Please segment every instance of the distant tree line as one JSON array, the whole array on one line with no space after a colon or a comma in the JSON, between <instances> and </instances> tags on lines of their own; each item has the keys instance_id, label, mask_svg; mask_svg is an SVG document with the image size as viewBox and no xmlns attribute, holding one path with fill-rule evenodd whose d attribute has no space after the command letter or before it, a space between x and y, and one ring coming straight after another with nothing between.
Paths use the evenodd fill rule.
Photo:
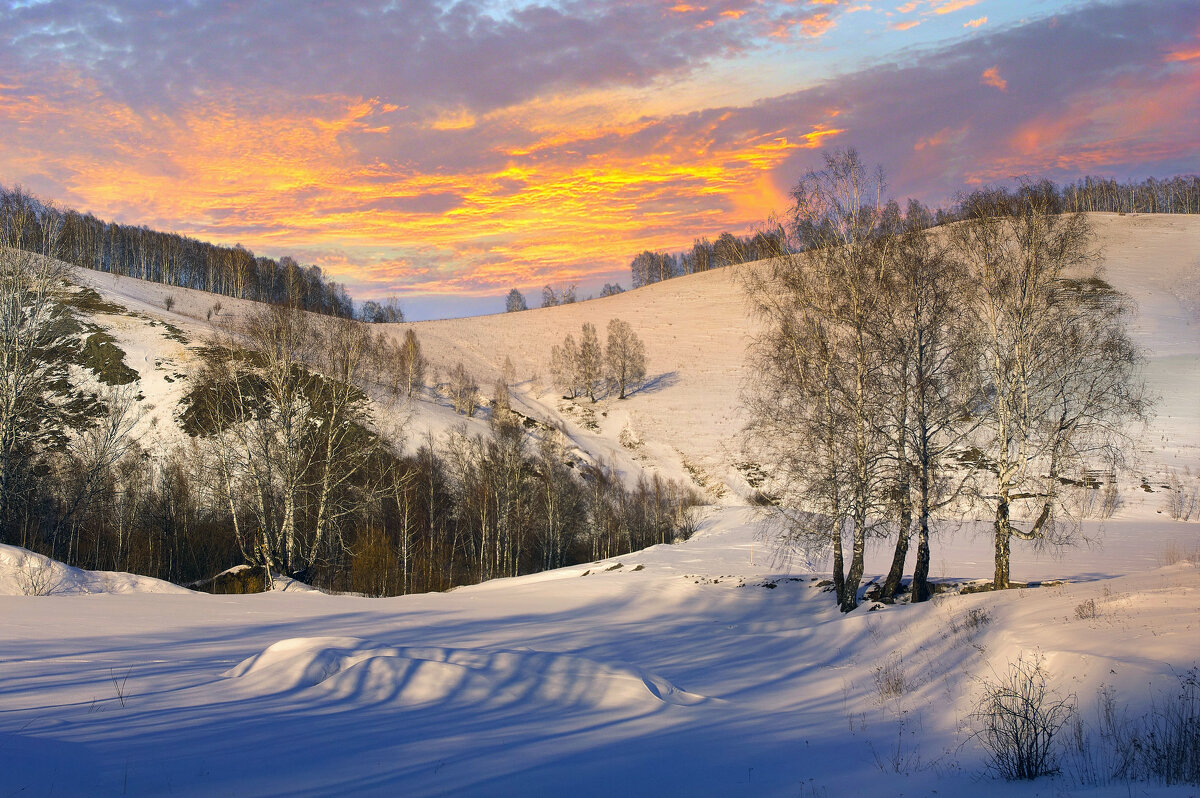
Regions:
<instances>
[{"instance_id":1,"label":"distant tree line","mask_svg":"<svg viewBox=\"0 0 1200 798\"><path fill-rule=\"evenodd\" d=\"M550 285L544 286L542 294L542 307L552 307L562 304L572 304L576 302L577 285L573 284L568 284L556 289ZM513 288L506 296L505 305L506 312L520 312L528 309L528 305L524 295L517 288ZM603 297L612 296L623 293L624 289L617 283L605 283L598 296Z\"/></svg>"},{"instance_id":2,"label":"distant tree line","mask_svg":"<svg viewBox=\"0 0 1200 798\"><path fill-rule=\"evenodd\" d=\"M164 233L147 228L102 221L91 215L57 208L51 203L37 198L20 188L8 189L0 186L0 213L6 221L1 245L49 255L78 267L271 304L289 304L306 310L332 316L351 317L354 308L344 286L326 278L318 266L303 266L287 255L277 260L257 255L240 245L232 247L217 246L174 233Z\"/></svg>"},{"instance_id":3,"label":"distant tree line","mask_svg":"<svg viewBox=\"0 0 1200 798\"><path fill-rule=\"evenodd\" d=\"M680 276L708 271L714 269L765 259L773 256L781 250L783 242L779 232L774 230L764 230L749 236L739 237L727 232L720 235L715 242L705 238L699 238L694 243L692 249L677 253L645 251L635 257L630 265L633 289Z\"/></svg>"},{"instance_id":4,"label":"distant tree line","mask_svg":"<svg viewBox=\"0 0 1200 798\"><path fill-rule=\"evenodd\" d=\"M1060 186L1048 180L1038 182L1038 192L1052 212L1175 213L1200 214L1200 175L1181 175L1165 179L1149 178L1143 181L1123 183L1110 179L1090 177ZM790 234L785 225L770 224L763 230L742 238L726 232L713 241L706 238L696 239L691 249L676 253L646 250L636 256L631 263L632 286L636 288L676 277L774 257L784 251L795 251L807 245ZM1020 190L1004 187L980 188L962 197L954 206L932 212L930 224L941 225L969 218L981 208L990 207L1005 213L1019 202Z\"/></svg>"}]
</instances>

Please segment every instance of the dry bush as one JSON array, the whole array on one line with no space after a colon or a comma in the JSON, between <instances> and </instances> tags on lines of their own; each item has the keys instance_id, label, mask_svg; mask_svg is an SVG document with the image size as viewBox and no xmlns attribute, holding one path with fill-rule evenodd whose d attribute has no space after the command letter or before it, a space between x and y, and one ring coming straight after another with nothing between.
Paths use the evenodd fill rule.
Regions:
<instances>
[{"instance_id":1,"label":"dry bush","mask_svg":"<svg viewBox=\"0 0 1200 798\"><path fill-rule=\"evenodd\" d=\"M880 700L885 701L902 696L909 691L910 687L907 681L902 658L895 656L891 656L874 669L873 677Z\"/></svg>"},{"instance_id":2,"label":"dry bush","mask_svg":"<svg viewBox=\"0 0 1200 798\"><path fill-rule=\"evenodd\" d=\"M1057 772L1057 753L1055 749L1055 737L1075 713L1073 696L1059 697L1047 688L1048 673L1041 655L1023 655L1010 665L1007 673L993 681L985 682L971 718L975 729L973 736L978 739L988 754L988 767L998 775L1008 780L1030 780Z\"/></svg>"},{"instance_id":3,"label":"dry bush","mask_svg":"<svg viewBox=\"0 0 1200 798\"><path fill-rule=\"evenodd\" d=\"M58 586L51 563L26 554L16 575L17 581L23 595L30 596L45 596L53 594Z\"/></svg>"},{"instance_id":4,"label":"dry bush","mask_svg":"<svg viewBox=\"0 0 1200 798\"><path fill-rule=\"evenodd\" d=\"M1173 565L1182 562L1190 562L1194 564L1200 564L1200 543L1194 543L1191 547L1186 547L1175 541L1169 542L1157 558L1160 566Z\"/></svg>"},{"instance_id":5,"label":"dry bush","mask_svg":"<svg viewBox=\"0 0 1200 798\"><path fill-rule=\"evenodd\" d=\"M1162 697L1152 703L1150 711L1140 718L1130 719L1119 705L1116 690L1106 685L1098 693L1097 718L1095 727L1089 730L1078 717L1074 723L1064 768L1073 780L1084 786L1102 786L1117 782L1141 781L1169 785L1200 784L1200 668L1193 667L1179 677L1179 693L1172 697Z\"/></svg>"},{"instance_id":6,"label":"dry bush","mask_svg":"<svg viewBox=\"0 0 1200 798\"><path fill-rule=\"evenodd\" d=\"M1074 612L1077 619L1084 620L1097 618L1099 614L1096 603L1094 599L1088 599L1074 607Z\"/></svg>"},{"instance_id":7,"label":"dry bush","mask_svg":"<svg viewBox=\"0 0 1200 798\"><path fill-rule=\"evenodd\" d=\"M1169 469L1167 481L1167 510L1173 520L1186 522L1190 520L1194 514L1200 513L1200 476L1194 476L1189 468L1185 468L1182 476L1174 469Z\"/></svg>"}]
</instances>

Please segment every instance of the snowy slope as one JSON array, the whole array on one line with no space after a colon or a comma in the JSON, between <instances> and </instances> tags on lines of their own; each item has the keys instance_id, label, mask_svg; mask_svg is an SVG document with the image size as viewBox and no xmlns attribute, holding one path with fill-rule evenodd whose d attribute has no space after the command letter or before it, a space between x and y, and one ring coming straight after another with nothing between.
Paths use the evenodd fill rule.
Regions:
<instances>
[{"instance_id":1,"label":"snowy slope","mask_svg":"<svg viewBox=\"0 0 1200 798\"><path fill-rule=\"evenodd\" d=\"M1024 652L1041 652L1058 691L1075 693L1089 713L1100 685L1111 685L1135 711L1175 690L1175 676L1194 664L1200 620L1200 570L1183 563L1111 579L997 594L946 597L929 604L840 615L812 576L784 577L749 557L746 510L716 514L694 540L606 562L432 595L380 600L301 594L9 598L4 601L0 750L6 789L34 794L479 795L687 795L982 794L1059 795L1064 785L1044 781L1018 788L979 779L981 752L969 741L966 723L977 682ZM879 668L886 667L900 689L880 690ZM1079 619L1073 609L1091 599L1095 616Z\"/></svg>"},{"instance_id":2,"label":"snowy slope","mask_svg":"<svg viewBox=\"0 0 1200 798\"><path fill-rule=\"evenodd\" d=\"M1135 783L1081 790L1065 779L1010 785L982 776L983 754L969 736L969 714L981 683L1020 655L1042 654L1055 690L1076 695L1084 719L1093 719L1100 686L1114 687L1133 715L1172 699L1180 675L1200 661L1200 523L1175 523L1162 513L1162 493L1128 489L1115 519L1083 525L1093 543L1057 558L1021 547L1014 551L1014 578L1066 582L1018 591L940 596L931 604L837 612L816 571L774 557L761 511L738 504L744 486L734 469L742 347L750 330L728 272L713 272L567 308L414 325L426 350L443 371L461 358L485 386L510 356L523 412L564 423L579 447L626 467L698 474L714 500L693 539L605 561L435 594L376 600L289 592L246 597L191 594L21 595L20 549L0 549L0 596L0 783L5 793L71 795L804 795L1196 795L1196 787L1165 790ZM1144 441L1140 468L1147 476L1186 466L1200 473L1199 330L1200 218L1096 216L1111 282L1134 296L1141 309L1135 331L1151 357L1151 377L1162 412ZM646 342L655 386L623 402L601 402L593 431L543 386L550 345L585 320L602 327L613 315L631 321ZM212 296L85 274L105 295L199 337ZM988 576L990 548L978 524L944 525L934 546L934 575L947 582ZM123 340L145 347L131 365L154 368L160 330L131 325ZM416 407L413 428L444 429L454 417L434 401ZM176 383L162 382L147 400L168 404ZM616 441L627 424L643 442L633 451ZM868 578L883 571L886 551L868 557ZM224 316L245 312L242 304L222 298ZM166 292L176 296L175 313L160 310Z\"/></svg>"},{"instance_id":3,"label":"snowy slope","mask_svg":"<svg viewBox=\"0 0 1200 798\"><path fill-rule=\"evenodd\" d=\"M745 363L746 344L755 332L732 270L716 270L574 305L473 318L379 326L398 339L411 327L431 362L435 380L444 380L458 361L477 379L486 400L508 357L515 373L514 407L521 412L566 430L571 442L592 460L609 463L631 478L648 468L674 479L692 480L714 502L737 505L750 495L738 435L745 422L738 395L749 376ZM1200 470L1200 284L1200 218L1191 216L1091 214L1107 279L1134 299L1139 311L1134 323L1135 334L1151 356L1147 377L1152 391L1161 398L1158 416L1145 438L1145 454L1138 466L1146 476L1160 477L1166 468ZM162 376L175 368L185 372L191 353L146 319L172 323L193 343L252 309L254 303L82 270L77 279L137 315L103 318L130 354L126 361L141 372L148 402L169 408L182 394L182 383L163 383ZM582 322L594 323L602 337L611 318L628 320L647 346L649 384L626 400L566 402L550 385L550 349L569 332L578 337ZM464 420L431 393L410 407L409 438L419 440L429 431L436 436ZM474 418L469 426L483 432L484 421ZM168 296L175 300L171 313L163 307ZM621 446L621 432L637 445ZM217 301L222 310L209 315Z\"/></svg>"}]
</instances>

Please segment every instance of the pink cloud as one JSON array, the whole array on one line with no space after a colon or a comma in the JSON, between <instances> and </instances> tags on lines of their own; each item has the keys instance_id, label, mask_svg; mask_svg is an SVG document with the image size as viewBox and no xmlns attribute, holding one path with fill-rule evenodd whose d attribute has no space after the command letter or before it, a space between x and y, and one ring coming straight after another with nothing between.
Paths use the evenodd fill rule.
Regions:
<instances>
[{"instance_id":1,"label":"pink cloud","mask_svg":"<svg viewBox=\"0 0 1200 798\"><path fill-rule=\"evenodd\" d=\"M998 67L993 66L984 70L980 78L981 83L998 89L1002 92L1007 92L1007 82L999 73Z\"/></svg>"}]
</instances>

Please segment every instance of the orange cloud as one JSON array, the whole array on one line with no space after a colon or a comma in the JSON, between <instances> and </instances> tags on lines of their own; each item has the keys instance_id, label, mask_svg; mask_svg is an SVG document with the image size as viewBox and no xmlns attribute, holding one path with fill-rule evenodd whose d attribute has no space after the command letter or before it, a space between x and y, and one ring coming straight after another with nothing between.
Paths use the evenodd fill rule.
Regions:
<instances>
[{"instance_id":1,"label":"orange cloud","mask_svg":"<svg viewBox=\"0 0 1200 798\"><path fill-rule=\"evenodd\" d=\"M805 18L789 18L777 21L767 35L772 38L784 40L790 38L793 30L798 27L802 35L808 38L819 38L823 36L836 26L836 22L830 17L828 12L822 12Z\"/></svg>"},{"instance_id":2,"label":"orange cloud","mask_svg":"<svg viewBox=\"0 0 1200 798\"><path fill-rule=\"evenodd\" d=\"M946 144L961 141L968 131L968 128L964 127L958 128L948 128L942 129L931 135L918 140L914 145L914 151L919 152L928 149L934 149L942 147Z\"/></svg>"},{"instance_id":3,"label":"orange cloud","mask_svg":"<svg viewBox=\"0 0 1200 798\"><path fill-rule=\"evenodd\" d=\"M988 21L987 15L979 18L970 20L962 25L965 28L978 28L987 23Z\"/></svg>"},{"instance_id":4,"label":"orange cloud","mask_svg":"<svg viewBox=\"0 0 1200 798\"><path fill-rule=\"evenodd\" d=\"M921 24L921 20L908 20L906 21L889 23L888 28L897 31L905 31L916 27Z\"/></svg>"},{"instance_id":5,"label":"orange cloud","mask_svg":"<svg viewBox=\"0 0 1200 798\"><path fill-rule=\"evenodd\" d=\"M768 176L796 150L819 148L843 131L816 124L800 135L774 131L731 137L721 131L721 116L702 126L644 118L600 124L605 106L586 111L541 100L531 142L494 153L478 168L428 170L412 168L403 161L363 157L381 131L436 128L438 136L475 135L478 130L506 131L521 123L531 107L512 108L479 117L469 129L454 112L424 121L393 105L362 98L327 96L310 103L243 96L199 103L170 117L136 114L118 102L87 93L95 117L73 107L41 108L82 137L84 127L100 141L120 142L120 157L98 157L82 152L60 155L72 196L87 197L87 210L128 223L146 224L225 244L241 243L263 253L306 253L334 278L383 292L419 285L424 291L487 294L515 284L612 274L640 249L683 245L693 237L749 228L785 202ZM649 145L618 144L646 133ZM414 264L440 263L456 265L420 271ZM15 96L4 91L0 104Z\"/></svg>"},{"instance_id":6,"label":"orange cloud","mask_svg":"<svg viewBox=\"0 0 1200 798\"><path fill-rule=\"evenodd\" d=\"M694 6L683 3L681 3L669 8L670 12L679 13L702 12L706 10L706 7L700 6Z\"/></svg>"},{"instance_id":7,"label":"orange cloud","mask_svg":"<svg viewBox=\"0 0 1200 798\"><path fill-rule=\"evenodd\" d=\"M1007 92L1007 81L999 75L998 67L994 66L984 70L979 81L984 85L991 86L998 89L1002 92Z\"/></svg>"},{"instance_id":8,"label":"orange cloud","mask_svg":"<svg viewBox=\"0 0 1200 798\"><path fill-rule=\"evenodd\" d=\"M1182 62L1200 59L1200 47L1188 50L1179 50L1168 53L1164 58L1164 62Z\"/></svg>"},{"instance_id":9,"label":"orange cloud","mask_svg":"<svg viewBox=\"0 0 1200 798\"><path fill-rule=\"evenodd\" d=\"M934 13L939 15L951 13L977 4L981 0L945 0L935 6Z\"/></svg>"}]
</instances>

